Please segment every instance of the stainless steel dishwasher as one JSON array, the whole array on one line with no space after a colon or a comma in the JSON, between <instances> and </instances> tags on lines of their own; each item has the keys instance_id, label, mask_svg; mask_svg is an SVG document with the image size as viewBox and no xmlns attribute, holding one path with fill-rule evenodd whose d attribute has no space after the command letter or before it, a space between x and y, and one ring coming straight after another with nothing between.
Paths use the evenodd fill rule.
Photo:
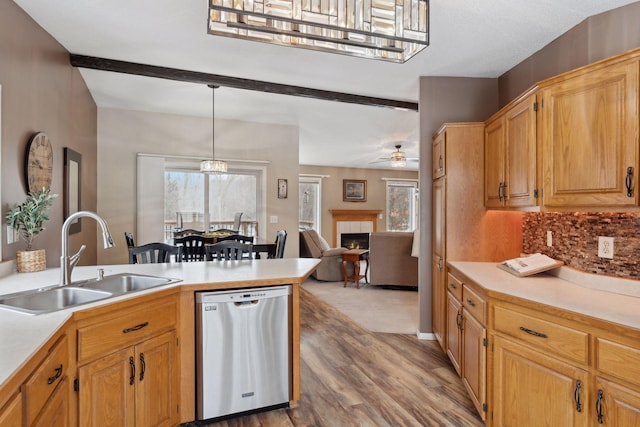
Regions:
<instances>
[{"instance_id":1,"label":"stainless steel dishwasher","mask_svg":"<svg viewBox=\"0 0 640 427\"><path fill-rule=\"evenodd\" d=\"M266 408L287 406L290 399L290 357L289 328L290 324L289 301L291 285L265 288L257 288L228 291L216 291L196 292L196 353L197 421Z\"/></svg>"}]
</instances>

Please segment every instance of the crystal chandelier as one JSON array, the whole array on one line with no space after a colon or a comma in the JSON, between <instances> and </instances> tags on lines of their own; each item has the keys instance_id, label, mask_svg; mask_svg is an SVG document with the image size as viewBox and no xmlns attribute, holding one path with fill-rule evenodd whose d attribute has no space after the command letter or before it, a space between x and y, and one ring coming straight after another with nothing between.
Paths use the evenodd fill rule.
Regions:
<instances>
[{"instance_id":1,"label":"crystal chandelier","mask_svg":"<svg viewBox=\"0 0 640 427\"><path fill-rule=\"evenodd\" d=\"M200 168L200 172L213 173L227 173L227 162L220 160L215 160L215 90L218 86L211 86L213 95L212 100L212 156L211 160L205 160L201 161Z\"/></svg>"},{"instance_id":2,"label":"crystal chandelier","mask_svg":"<svg viewBox=\"0 0 640 427\"><path fill-rule=\"evenodd\" d=\"M252 40L374 59L403 63L429 45L429 0L224 0L209 0L208 34Z\"/></svg>"}]
</instances>

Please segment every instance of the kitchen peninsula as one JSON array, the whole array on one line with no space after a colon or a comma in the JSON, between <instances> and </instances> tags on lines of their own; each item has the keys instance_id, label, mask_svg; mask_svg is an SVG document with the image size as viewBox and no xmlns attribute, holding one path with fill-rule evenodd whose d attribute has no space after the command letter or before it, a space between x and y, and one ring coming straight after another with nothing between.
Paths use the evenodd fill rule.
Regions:
<instances>
[{"instance_id":1,"label":"kitchen peninsula","mask_svg":"<svg viewBox=\"0 0 640 427\"><path fill-rule=\"evenodd\" d=\"M104 269L105 277L120 273L130 273L180 279L180 282L142 291L133 292L64 310L34 316L4 309L0 310L0 400L0 425L45 424L57 420L58 425L90 425L100 415L102 399L123 400L122 411L110 409L111 422L122 425L170 425L195 420L194 291L264 287L286 284L293 286L288 306L291 314L290 340L291 380L290 404L294 406L300 397L299 312L299 286L318 265L317 259L283 259L223 262L120 265L92 267L77 267L73 273L73 282L99 277L98 268ZM49 269L41 272L13 274L0 280L0 295L50 286L58 282L59 269ZM114 387L108 380L126 380ZM154 362L167 369L153 370ZM123 327L134 331L123 336Z\"/></svg>"}]
</instances>

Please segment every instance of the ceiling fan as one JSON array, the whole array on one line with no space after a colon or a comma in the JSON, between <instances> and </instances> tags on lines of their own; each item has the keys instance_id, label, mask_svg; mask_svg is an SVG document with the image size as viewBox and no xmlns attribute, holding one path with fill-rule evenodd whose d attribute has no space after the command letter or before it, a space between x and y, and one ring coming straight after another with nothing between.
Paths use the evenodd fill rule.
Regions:
<instances>
[{"instance_id":1,"label":"ceiling fan","mask_svg":"<svg viewBox=\"0 0 640 427\"><path fill-rule=\"evenodd\" d=\"M380 160L369 162L370 164L381 163L389 161L391 167L405 167L408 161L414 162L418 162L420 160L416 157L406 157L406 153L401 150L402 144L395 144L396 151L392 152L389 157L381 157Z\"/></svg>"}]
</instances>

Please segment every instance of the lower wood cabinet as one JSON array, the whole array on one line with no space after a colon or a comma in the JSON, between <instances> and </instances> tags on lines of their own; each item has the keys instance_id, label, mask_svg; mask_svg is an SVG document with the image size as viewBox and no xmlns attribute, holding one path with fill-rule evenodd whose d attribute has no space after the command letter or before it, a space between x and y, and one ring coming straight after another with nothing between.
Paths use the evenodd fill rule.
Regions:
<instances>
[{"instance_id":1,"label":"lower wood cabinet","mask_svg":"<svg viewBox=\"0 0 640 427\"><path fill-rule=\"evenodd\" d=\"M595 395L593 398L593 415L596 423L600 425L622 427L637 427L640 423L640 392L612 381L609 381L596 376L595 385Z\"/></svg>"},{"instance_id":2,"label":"lower wood cabinet","mask_svg":"<svg viewBox=\"0 0 640 427\"><path fill-rule=\"evenodd\" d=\"M35 422L31 425L35 427L67 427L70 425L69 402L69 397L68 386L69 380L66 376L57 386L54 392L44 406Z\"/></svg>"},{"instance_id":3,"label":"lower wood cabinet","mask_svg":"<svg viewBox=\"0 0 640 427\"><path fill-rule=\"evenodd\" d=\"M156 300L150 308L145 304L134 306L84 320L78 323L78 398L79 426L173 426L179 423L179 400L178 345L176 329L177 299L170 297L163 300Z\"/></svg>"},{"instance_id":4,"label":"lower wood cabinet","mask_svg":"<svg viewBox=\"0 0 640 427\"><path fill-rule=\"evenodd\" d=\"M447 277L447 285L446 326L447 348L446 352L456 371L460 376L480 416L484 421L486 413L486 330L485 309L486 301L466 283L458 277L449 273Z\"/></svg>"},{"instance_id":5,"label":"lower wood cabinet","mask_svg":"<svg viewBox=\"0 0 640 427\"><path fill-rule=\"evenodd\" d=\"M519 426L536 425L559 426L587 426L589 419L585 403L589 400L588 389L588 373L569 364L545 355L509 339L497 336L493 339L493 391L492 426Z\"/></svg>"},{"instance_id":6,"label":"lower wood cabinet","mask_svg":"<svg viewBox=\"0 0 640 427\"><path fill-rule=\"evenodd\" d=\"M79 418L81 426L156 426L173 425L176 415L176 403L173 395L175 391L172 385L175 371L174 361L176 352L176 332L168 332L159 336L111 354L79 368Z\"/></svg>"},{"instance_id":7,"label":"lower wood cabinet","mask_svg":"<svg viewBox=\"0 0 640 427\"><path fill-rule=\"evenodd\" d=\"M22 427L23 425L22 408L23 410L22 401L22 394L19 392L9 399L9 400L0 410L0 426L7 427Z\"/></svg>"}]
</instances>

